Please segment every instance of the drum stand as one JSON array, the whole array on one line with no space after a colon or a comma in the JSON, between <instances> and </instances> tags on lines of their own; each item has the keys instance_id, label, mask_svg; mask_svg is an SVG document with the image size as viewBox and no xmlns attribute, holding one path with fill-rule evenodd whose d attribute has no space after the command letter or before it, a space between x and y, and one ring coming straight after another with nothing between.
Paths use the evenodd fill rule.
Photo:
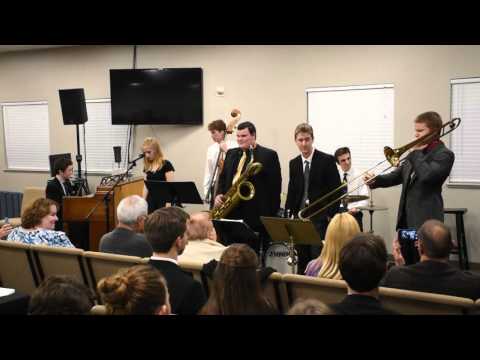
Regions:
<instances>
[{"instance_id":1,"label":"drum stand","mask_svg":"<svg viewBox=\"0 0 480 360\"><path fill-rule=\"evenodd\" d=\"M287 261L288 265L290 265L292 269L292 274L294 274L296 273L295 268L298 263L298 259L296 254L295 247L293 239L293 235L289 233L289 239L288 246L290 255ZM287 230L288 232L288 227Z\"/></svg>"}]
</instances>

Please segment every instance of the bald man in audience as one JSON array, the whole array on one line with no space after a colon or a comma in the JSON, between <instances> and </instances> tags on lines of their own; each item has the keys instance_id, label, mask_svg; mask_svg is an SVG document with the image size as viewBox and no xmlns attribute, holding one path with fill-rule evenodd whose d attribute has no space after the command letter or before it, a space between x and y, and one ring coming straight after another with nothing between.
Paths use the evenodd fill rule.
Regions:
<instances>
[{"instance_id":1,"label":"bald man in audience","mask_svg":"<svg viewBox=\"0 0 480 360\"><path fill-rule=\"evenodd\" d=\"M209 262L214 259L218 261L223 252L226 247L216 241L217 239L216 233L211 220L209 212L204 211L192 214L188 223L187 235L188 239L188 243L182 255L179 256L179 261L189 261L198 262L204 264Z\"/></svg>"},{"instance_id":2,"label":"bald man in audience","mask_svg":"<svg viewBox=\"0 0 480 360\"><path fill-rule=\"evenodd\" d=\"M453 246L451 238L451 233L448 227L438 220L427 220L418 231L418 249L420 256L420 262L407 266L403 266L404 260L401 254L399 241L394 239L393 249L393 253L397 266L392 267L387 273L381 283L381 286L395 288L417 291L443 294L461 297L470 298L474 300L480 298L480 276L466 271L459 270L449 263L449 256Z\"/></svg>"}]
</instances>

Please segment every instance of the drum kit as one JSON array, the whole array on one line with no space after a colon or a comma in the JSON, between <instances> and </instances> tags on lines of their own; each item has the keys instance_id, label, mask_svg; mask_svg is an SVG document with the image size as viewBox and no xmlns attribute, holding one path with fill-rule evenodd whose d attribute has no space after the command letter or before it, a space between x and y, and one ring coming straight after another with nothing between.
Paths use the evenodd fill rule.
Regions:
<instances>
[{"instance_id":1,"label":"drum kit","mask_svg":"<svg viewBox=\"0 0 480 360\"><path fill-rule=\"evenodd\" d=\"M266 267L271 267L280 273L291 274L297 274L297 254L296 249L292 252L290 247L288 243L284 242L271 242L264 255L264 261ZM369 197L364 195L347 195L342 201L342 203L346 209L346 206L350 203L356 202L369 199Z\"/></svg>"}]
</instances>

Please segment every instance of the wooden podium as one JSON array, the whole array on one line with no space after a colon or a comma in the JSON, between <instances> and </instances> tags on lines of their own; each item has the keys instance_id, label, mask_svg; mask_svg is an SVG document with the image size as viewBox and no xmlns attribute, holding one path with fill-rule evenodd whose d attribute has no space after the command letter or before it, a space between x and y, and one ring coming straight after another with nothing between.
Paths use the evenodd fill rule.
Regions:
<instances>
[{"instance_id":1,"label":"wooden podium","mask_svg":"<svg viewBox=\"0 0 480 360\"><path fill-rule=\"evenodd\" d=\"M110 195L109 207L110 229L106 229L106 211L103 199L105 195L111 188L111 186L101 186L97 187L95 194L84 196L69 196L63 198L63 215L64 227L68 235L71 236L69 224L88 223L88 239L89 251L98 251L100 239L104 234L113 230L117 224L116 210L119 203L123 198L132 195L137 195L142 196L144 181L143 177L139 177L125 181L120 182ZM98 202L101 202L87 221L86 218L92 209L96 206Z\"/></svg>"}]
</instances>

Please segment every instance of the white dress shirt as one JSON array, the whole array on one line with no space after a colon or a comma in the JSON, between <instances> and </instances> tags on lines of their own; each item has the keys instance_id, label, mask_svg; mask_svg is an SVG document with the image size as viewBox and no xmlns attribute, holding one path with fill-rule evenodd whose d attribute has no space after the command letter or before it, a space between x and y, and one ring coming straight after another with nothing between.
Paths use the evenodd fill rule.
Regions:
<instances>
[{"instance_id":1,"label":"white dress shirt","mask_svg":"<svg viewBox=\"0 0 480 360\"><path fill-rule=\"evenodd\" d=\"M352 166L348 172L347 170L347 177L346 179L349 184L348 191L359 186L363 182L363 178L361 177L350 184L350 183L357 175L354 168ZM367 186L364 184L356 190L350 193L349 195L364 195L368 196L369 195ZM360 206L368 206L368 200L364 200L348 204L348 209L356 208ZM343 181L344 176L344 172L339 166L339 172L341 181Z\"/></svg>"},{"instance_id":2,"label":"white dress shirt","mask_svg":"<svg viewBox=\"0 0 480 360\"><path fill-rule=\"evenodd\" d=\"M209 188L211 177L214 172L219 152L220 146L218 143L215 142L209 146L207 150L207 155L205 167L205 172L203 185L204 187L204 196L206 197ZM239 146L236 141L227 140L226 142L228 150L229 149L235 148ZM215 177L218 178L218 170Z\"/></svg>"},{"instance_id":3,"label":"white dress shirt","mask_svg":"<svg viewBox=\"0 0 480 360\"><path fill-rule=\"evenodd\" d=\"M312 160L315 149L314 147L309 157L307 158L304 157L302 153L301 155L303 167L303 172L305 172L305 168L306 166L305 161L308 161L310 170L311 170L312 164Z\"/></svg>"}]
</instances>

